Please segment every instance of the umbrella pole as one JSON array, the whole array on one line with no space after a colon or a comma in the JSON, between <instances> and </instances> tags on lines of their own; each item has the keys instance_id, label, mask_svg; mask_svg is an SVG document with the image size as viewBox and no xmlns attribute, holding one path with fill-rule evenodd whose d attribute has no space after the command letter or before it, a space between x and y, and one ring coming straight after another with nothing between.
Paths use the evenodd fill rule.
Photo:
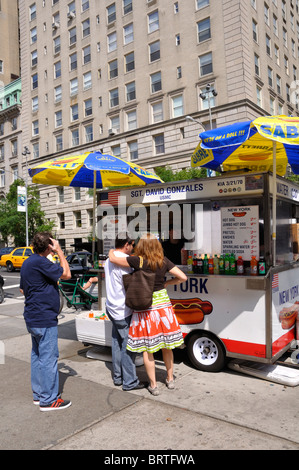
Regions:
<instances>
[{"instance_id":1,"label":"umbrella pole","mask_svg":"<svg viewBox=\"0 0 299 470\"><path fill-rule=\"evenodd\" d=\"M94 261L95 245L95 225L96 207L96 172L94 169L94 173L93 190L93 223L92 242L92 258Z\"/></svg>"},{"instance_id":2,"label":"umbrella pole","mask_svg":"<svg viewBox=\"0 0 299 470\"><path fill-rule=\"evenodd\" d=\"M273 266L276 266L276 204L277 194L276 173L276 143L277 142L273 141L273 196L272 203L273 207L272 212L273 216L272 227L272 231L273 251Z\"/></svg>"}]
</instances>

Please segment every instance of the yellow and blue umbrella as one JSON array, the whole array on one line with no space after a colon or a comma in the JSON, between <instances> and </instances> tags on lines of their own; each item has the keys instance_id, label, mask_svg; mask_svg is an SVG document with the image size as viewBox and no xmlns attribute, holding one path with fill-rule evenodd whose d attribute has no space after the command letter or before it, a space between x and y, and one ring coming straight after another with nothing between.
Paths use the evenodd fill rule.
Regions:
<instances>
[{"instance_id":1,"label":"yellow and blue umbrella","mask_svg":"<svg viewBox=\"0 0 299 470\"><path fill-rule=\"evenodd\" d=\"M192 167L202 166L212 170L221 170L228 171L246 169L257 172L264 171L269 171L274 172L273 165L276 165L276 173L282 176L286 173L287 164L289 164L294 174L299 174L299 118L295 117L279 116L265 116L246 122L241 122L211 130L199 134L201 141L193 153L191 163ZM276 146L276 153L273 154L273 142L275 142L274 151Z\"/></svg>"},{"instance_id":2,"label":"yellow and blue umbrella","mask_svg":"<svg viewBox=\"0 0 299 470\"><path fill-rule=\"evenodd\" d=\"M29 169L29 174L32 178L32 182L42 184L64 186L97 188L123 186L129 186L146 185L152 183L159 183L163 182L157 175L137 165L132 162L128 162L109 154L103 154L98 151L75 155L68 155L43 162Z\"/></svg>"},{"instance_id":3,"label":"yellow and blue umbrella","mask_svg":"<svg viewBox=\"0 0 299 470\"><path fill-rule=\"evenodd\" d=\"M272 116L260 117L248 122L240 122L204 132L199 135L201 140L191 158L191 167L201 166L213 170L221 170L228 171L245 169L256 172L272 171L274 177L273 192L273 222L272 227L273 255L273 265L276 265L276 174L283 176L286 172L288 163L294 173L299 175L299 117L280 116Z\"/></svg>"}]
</instances>

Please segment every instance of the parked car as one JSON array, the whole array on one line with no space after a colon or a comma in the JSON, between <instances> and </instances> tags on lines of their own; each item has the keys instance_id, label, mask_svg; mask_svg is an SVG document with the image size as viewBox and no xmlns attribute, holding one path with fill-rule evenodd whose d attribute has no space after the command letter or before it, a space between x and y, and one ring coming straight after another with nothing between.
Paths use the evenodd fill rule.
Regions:
<instances>
[{"instance_id":1,"label":"parked car","mask_svg":"<svg viewBox=\"0 0 299 470\"><path fill-rule=\"evenodd\" d=\"M33 249L30 245L29 247L18 247L14 249L11 253L4 255L1 256L0 262L0 266L6 267L7 271L11 272L22 267L23 262L32 254L33 254Z\"/></svg>"},{"instance_id":2,"label":"parked car","mask_svg":"<svg viewBox=\"0 0 299 470\"><path fill-rule=\"evenodd\" d=\"M2 247L4 248L0 248L0 260L1 258L2 255L11 253L15 248L16 247Z\"/></svg>"},{"instance_id":3,"label":"parked car","mask_svg":"<svg viewBox=\"0 0 299 470\"><path fill-rule=\"evenodd\" d=\"M67 256L67 260L69 264L71 272L72 278L76 275L79 274L85 274L92 266L92 255L90 252L86 251L79 251L71 254Z\"/></svg>"}]
</instances>

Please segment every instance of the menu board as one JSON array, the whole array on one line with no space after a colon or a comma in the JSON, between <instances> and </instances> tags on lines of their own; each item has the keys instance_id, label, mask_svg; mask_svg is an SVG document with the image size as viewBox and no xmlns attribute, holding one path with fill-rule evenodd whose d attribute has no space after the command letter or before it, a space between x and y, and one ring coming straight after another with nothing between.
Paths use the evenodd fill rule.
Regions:
<instances>
[{"instance_id":1,"label":"menu board","mask_svg":"<svg viewBox=\"0 0 299 470\"><path fill-rule=\"evenodd\" d=\"M236 257L238 256L242 256L243 260L251 260L252 255L259 258L259 206L254 206L230 207L221 209L222 229L222 253L234 253Z\"/></svg>"}]
</instances>

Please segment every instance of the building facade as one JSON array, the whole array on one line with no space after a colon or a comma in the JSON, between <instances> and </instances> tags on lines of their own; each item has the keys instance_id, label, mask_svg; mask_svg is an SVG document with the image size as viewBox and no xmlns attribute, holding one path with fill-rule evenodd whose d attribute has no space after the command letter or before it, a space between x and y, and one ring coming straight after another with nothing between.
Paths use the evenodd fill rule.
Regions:
<instances>
[{"instance_id":1,"label":"building facade","mask_svg":"<svg viewBox=\"0 0 299 470\"><path fill-rule=\"evenodd\" d=\"M124 0L95 2L90 0L21 0L19 4L21 51L22 88L22 121L23 143L30 148L29 166L50 158L96 150L116 155L150 169L168 165L175 169L189 167L191 155L198 142L198 133L204 128L219 126L268 114L298 115L297 88L299 44L299 1L273 0ZM67 250L76 238L85 241L92 228L92 200L86 188L81 189L40 186L41 203L48 217L56 222L56 236ZM188 115L198 122L186 120Z\"/></svg>"}]
</instances>

